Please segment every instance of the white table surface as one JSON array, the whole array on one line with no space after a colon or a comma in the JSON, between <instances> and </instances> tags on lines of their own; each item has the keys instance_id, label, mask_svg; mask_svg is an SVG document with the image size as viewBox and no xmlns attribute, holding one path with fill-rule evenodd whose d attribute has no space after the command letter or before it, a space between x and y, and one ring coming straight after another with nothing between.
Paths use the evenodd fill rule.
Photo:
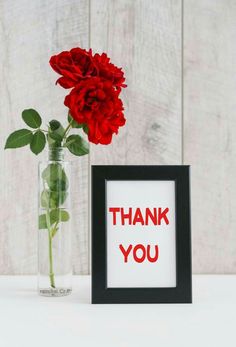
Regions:
<instances>
[{"instance_id":1,"label":"white table surface","mask_svg":"<svg viewBox=\"0 0 236 347\"><path fill-rule=\"evenodd\" d=\"M207 275L194 275L193 280L193 304L170 304L90 305L90 276L74 276L74 286L72 295L60 298L48 298L38 296L35 289L36 278L32 276L0 276L0 347L74 347L91 347L129 347L133 346L172 347L199 347L236 346L236 276L226 275L219 276Z\"/></svg>"}]
</instances>

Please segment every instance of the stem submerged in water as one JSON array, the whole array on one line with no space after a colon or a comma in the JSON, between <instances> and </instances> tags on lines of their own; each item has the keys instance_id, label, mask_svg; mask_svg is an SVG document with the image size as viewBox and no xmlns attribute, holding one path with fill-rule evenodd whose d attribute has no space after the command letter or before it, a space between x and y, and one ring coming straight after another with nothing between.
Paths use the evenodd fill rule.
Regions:
<instances>
[{"instance_id":1,"label":"stem submerged in water","mask_svg":"<svg viewBox=\"0 0 236 347\"><path fill-rule=\"evenodd\" d=\"M55 288L55 282L53 266L53 262L52 245L52 236L50 231L48 231L49 241L49 270L50 284L52 288Z\"/></svg>"},{"instance_id":2,"label":"stem submerged in water","mask_svg":"<svg viewBox=\"0 0 236 347\"><path fill-rule=\"evenodd\" d=\"M52 239L53 235L51 231L50 220L49 203L46 208L46 222L48 231L49 243L49 272L50 284L52 288L55 288L55 282L53 266L53 260L52 243ZM44 190L45 188L45 183L43 180Z\"/></svg>"}]
</instances>

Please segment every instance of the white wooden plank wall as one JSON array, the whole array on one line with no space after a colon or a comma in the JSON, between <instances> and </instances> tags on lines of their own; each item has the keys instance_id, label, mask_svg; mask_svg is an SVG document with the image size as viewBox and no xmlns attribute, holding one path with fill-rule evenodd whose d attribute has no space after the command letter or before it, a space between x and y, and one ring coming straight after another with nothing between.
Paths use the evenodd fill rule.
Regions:
<instances>
[{"instance_id":1,"label":"white wooden plank wall","mask_svg":"<svg viewBox=\"0 0 236 347\"><path fill-rule=\"evenodd\" d=\"M88 164L192 164L193 262L193 271L203 273L236 272L236 237L234 232L236 200L235 118L234 113L236 101L234 94L236 83L235 45L236 31L236 2L228 0L184 0L150 0L40 0L36 1L22 0L0 0L0 121L1 125L0 146L1 223L0 228L0 274L22 274L35 273L37 257L37 159L26 149L3 151L6 135L13 130L23 126L20 115L21 110L30 106L38 109L46 120L55 117L63 121L65 114L63 103L64 90L54 86L56 76L47 63L51 55L78 45L87 48L91 46L95 51L108 53L115 64L124 66L128 87L123 93L127 123L110 147L91 145L91 158L76 159L73 165L76 169L73 179L73 214L77 216L74 220L74 273L89 273L88 250ZM182 44L184 44L184 100L183 119L181 102L182 94ZM182 20L185 25L182 33Z\"/></svg>"},{"instance_id":2,"label":"white wooden plank wall","mask_svg":"<svg viewBox=\"0 0 236 347\"><path fill-rule=\"evenodd\" d=\"M184 162L192 164L192 209L193 241L193 267L195 272L201 273L236 273L236 176L236 75L236 1L224 0L213 1L209 0L189 0L184 2L184 67Z\"/></svg>"}]
</instances>

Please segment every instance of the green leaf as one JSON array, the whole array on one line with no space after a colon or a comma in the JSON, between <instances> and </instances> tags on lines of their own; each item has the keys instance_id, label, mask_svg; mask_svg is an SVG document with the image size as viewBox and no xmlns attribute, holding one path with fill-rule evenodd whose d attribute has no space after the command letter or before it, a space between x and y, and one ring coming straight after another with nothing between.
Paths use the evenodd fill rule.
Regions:
<instances>
[{"instance_id":1,"label":"green leaf","mask_svg":"<svg viewBox=\"0 0 236 347\"><path fill-rule=\"evenodd\" d=\"M49 122L50 128L52 131L56 130L61 127L61 123L59 121L55 120L52 120Z\"/></svg>"},{"instance_id":2,"label":"green leaf","mask_svg":"<svg viewBox=\"0 0 236 347\"><path fill-rule=\"evenodd\" d=\"M82 128L83 126L83 124L80 124L74 120L70 114L68 112L68 123L70 123L73 129L74 128Z\"/></svg>"},{"instance_id":3,"label":"green leaf","mask_svg":"<svg viewBox=\"0 0 236 347\"><path fill-rule=\"evenodd\" d=\"M33 153L37 155L38 154L44 149L46 142L46 138L44 134L41 130L37 130L39 131L36 131L32 138L31 142L30 143L30 148Z\"/></svg>"},{"instance_id":4,"label":"green leaf","mask_svg":"<svg viewBox=\"0 0 236 347\"><path fill-rule=\"evenodd\" d=\"M43 170L42 174L42 178L48 183L49 180L54 180L61 176L63 171L64 171L62 165L59 163L51 163Z\"/></svg>"},{"instance_id":5,"label":"green leaf","mask_svg":"<svg viewBox=\"0 0 236 347\"><path fill-rule=\"evenodd\" d=\"M50 199L49 190L43 190L41 194L41 207L46 208L52 207L54 208L57 206L53 205L55 206L51 206L50 201Z\"/></svg>"},{"instance_id":6,"label":"green leaf","mask_svg":"<svg viewBox=\"0 0 236 347\"><path fill-rule=\"evenodd\" d=\"M50 218L52 225L55 222L65 222L69 220L69 214L66 210L60 209L55 209L50 212Z\"/></svg>"},{"instance_id":7,"label":"green leaf","mask_svg":"<svg viewBox=\"0 0 236 347\"><path fill-rule=\"evenodd\" d=\"M65 133L65 129L64 128L59 121L55 120L53 120L49 122L49 126L50 126L49 130L48 137L54 141L49 142L49 144L53 146L54 145L59 146L61 142Z\"/></svg>"},{"instance_id":8,"label":"green leaf","mask_svg":"<svg viewBox=\"0 0 236 347\"><path fill-rule=\"evenodd\" d=\"M69 213L65 210L61 210L60 215L60 221L65 222L67 222L70 218L70 217Z\"/></svg>"},{"instance_id":9,"label":"green leaf","mask_svg":"<svg viewBox=\"0 0 236 347\"><path fill-rule=\"evenodd\" d=\"M41 194L41 206L45 208L53 208L53 209L58 207L64 203L66 199L68 194L67 191L51 191L47 189L45 190L43 190Z\"/></svg>"},{"instance_id":10,"label":"green leaf","mask_svg":"<svg viewBox=\"0 0 236 347\"><path fill-rule=\"evenodd\" d=\"M54 132L50 132L49 134L50 138L56 141L62 141L63 137L63 135L58 134L56 131Z\"/></svg>"},{"instance_id":11,"label":"green leaf","mask_svg":"<svg viewBox=\"0 0 236 347\"><path fill-rule=\"evenodd\" d=\"M52 139L51 134L47 133L46 136L48 143L49 147L58 147L58 145L56 141L57 140Z\"/></svg>"},{"instance_id":12,"label":"green leaf","mask_svg":"<svg viewBox=\"0 0 236 347\"><path fill-rule=\"evenodd\" d=\"M41 214L40 216L39 214L38 224L38 228L41 229L47 229L46 214Z\"/></svg>"},{"instance_id":13,"label":"green leaf","mask_svg":"<svg viewBox=\"0 0 236 347\"><path fill-rule=\"evenodd\" d=\"M89 147L88 142L87 142L79 135L71 135L67 138L66 142L66 146L72 154L76 155L77 156L81 156L85 155L89 153Z\"/></svg>"},{"instance_id":14,"label":"green leaf","mask_svg":"<svg viewBox=\"0 0 236 347\"><path fill-rule=\"evenodd\" d=\"M22 112L22 117L25 123L30 127L36 129L40 127L42 123L42 120L40 116L36 110L32 109L27 109Z\"/></svg>"},{"instance_id":15,"label":"green leaf","mask_svg":"<svg viewBox=\"0 0 236 347\"><path fill-rule=\"evenodd\" d=\"M57 222L66 222L68 221L70 217L68 212L62 209L54 209L50 211L49 218L50 226ZM46 214L42 214L39 216L38 225L39 229L47 229L47 225ZM58 230L55 230L55 232L53 236L54 236L56 232Z\"/></svg>"},{"instance_id":16,"label":"green leaf","mask_svg":"<svg viewBox=\"0 0 236 347\"><path fill-rule=\"evenodd\" d=\"M7 139L5 146L5 149L10 148L17 148L22 147L27 145L31 142L33 135L31 131L27 129L20 129L22 130L18 130L10 134L8 138Z\"/></svg>"},{"instance_id":17,"label":"green leaf","mask_svg":"<svg viewBox=\"0 0 236 347\"><path fill-rule=\"evenodd\" d=\"M46 182L50 190L55 191L64 191L68 189L69 184L68 179L64 170L60 163L51 163L46 167L42 173L42 177Z\"/></svg>"}]
</instances>

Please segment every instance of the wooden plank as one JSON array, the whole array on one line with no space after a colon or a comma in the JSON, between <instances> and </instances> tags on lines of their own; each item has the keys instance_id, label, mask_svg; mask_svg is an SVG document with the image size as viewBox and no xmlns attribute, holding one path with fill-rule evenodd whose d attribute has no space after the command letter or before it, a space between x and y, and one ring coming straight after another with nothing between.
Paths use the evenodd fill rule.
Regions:
<instances>
[{"instance_id":1,"label":"wooden plank","mask_svg":"<svg viewBox=\"0 0 236 347\"><path fill-rule=\"evenodd\" d=\"M112 144L108 146L91 146L91 164L177 164L181 163L181 74L181 1L171 0L139 0L135 1L129 0L91 0L91 46L95 51L108 53L113 63L124 68L126 74L128 87L122 94L127 122L126 126L120 129L119 136L115 136Z\"/></svg>"},{"instance_id":2,"label":"wooden plank","mask_svg":"<svg viewBox=\"0 0 236 347\"><path fill-rule=\"evenodd\" d=\"M236 235L235 231L236 219L236 182L235 178L236 168L236 143L235 139L236 129L236 119L235 115L236 103L235 93L236 87L236 53L235 44L236 26L235 22L236 14L236 2L228 0L218 0L213 2L210 0L184 1L184 64L185 68L184 89L184 162L192 165L192 192L193 232L193 268L196 273L235 273L236 255Z\"/></svg>"},{"instance_id":3,"label":"wooden plank","mask_svg":"<svg viewBox=\"0 0 236 347\"><path fill-rule=\"evenodd\" d=\"M51 55L75 46L88 47L89 27L89 3L85 0L73 0L30 1L26 0L18 1L11 0L7 1L0 0L0 35L1 39L0 56L1 63L0 78L1 82L0 87L1 130L0 134L1 168L0 175L2 204L1 211L0 254L0 274L27 274L36 273L37 251L37 159L26 149L3 151L6 136L15 129L22 127L21 112L24 108L33 107L39 110L46 122L53 117L64 122L67 111L63 103L65 92L62 88L54 86L57 76L50 68L48 61ZM73 225L74 271L78 273L88 273L88 226L87 219L88 211L87 207L88 185L87 175L88 169L88 158L77 159L75 165L77 169L74 177L73 194L73 213L75 217Z\"/></svg>"}]
</instances>

